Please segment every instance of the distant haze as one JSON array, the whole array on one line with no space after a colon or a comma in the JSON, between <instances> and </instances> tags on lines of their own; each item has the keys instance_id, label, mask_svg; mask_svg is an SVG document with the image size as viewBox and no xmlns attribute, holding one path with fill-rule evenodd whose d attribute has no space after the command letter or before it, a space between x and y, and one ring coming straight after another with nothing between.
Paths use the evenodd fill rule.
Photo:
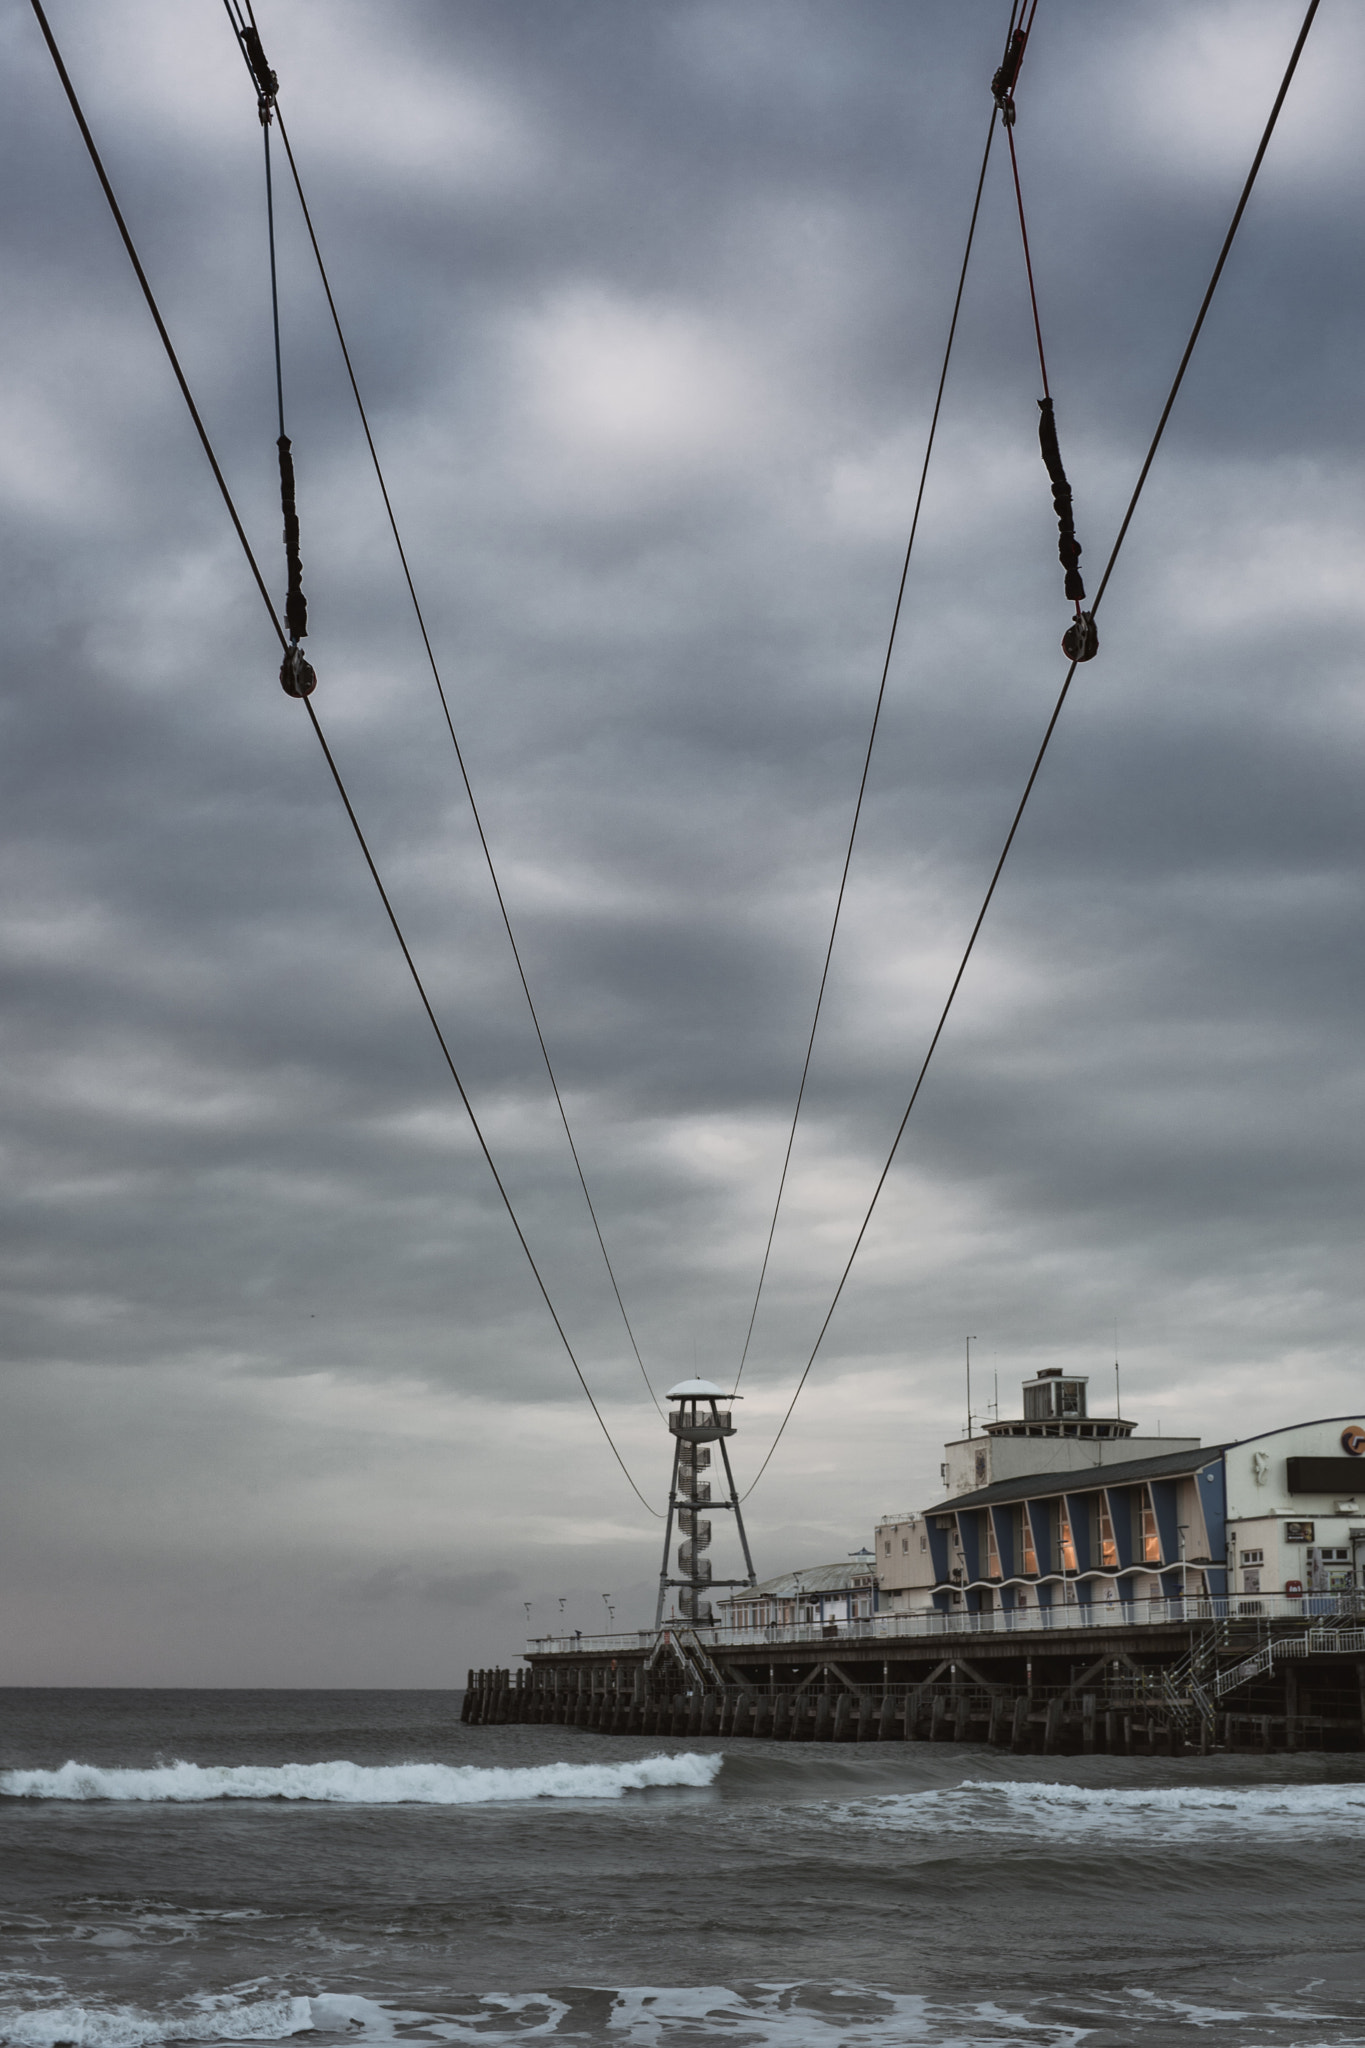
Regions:
<instances>
[{"instance_id":1,"label":"distant haze","mask_svg":"<svg viewBox=\"0 0 1365 2048\"><path fill-rule=\"evenodd\" d=\"M531 1627L651 1618L661 1531L625 1486L567 1365L403 969L302 708L276 682L279 655L28 7L0 24L4 1376L0 1394L0 1680L17 1684L441 1685L513 1660ZM1008 9L926 0L259 0L264 40L560 1082L645 1361L660 1389L696 1370L727 1381L744 1338L812 1012L999 61ZM794 1422L747 1511L760 1574L844 1557L875 1517L931 1500L943 1441L963 1425L963 1344L973 1332L978 1405L1045 1363L1091 1373L1091 1406L1208 1441L1359 1406L1365 1292L1361 12L1325 6L902 1155ZM1066 619L1008 159L996 149L821 1030L733 1453L744 1484L757 1469L831 1297L1066 668ZM667 1490L669 1442L632 1359L545 1079L297 212L277 158L286 407L294 441L316 703L545 1277L624 1455L654 1506ZM1046 0L1019 87L1016 131L1062 448L1092 590L1127 499L1298 28L1299 0L1157 0L1136 10ZM50 17L243 515L280 604L283 598L261 142L254 95L216 0L50 0Z\"/></svg>"}]
</instances>

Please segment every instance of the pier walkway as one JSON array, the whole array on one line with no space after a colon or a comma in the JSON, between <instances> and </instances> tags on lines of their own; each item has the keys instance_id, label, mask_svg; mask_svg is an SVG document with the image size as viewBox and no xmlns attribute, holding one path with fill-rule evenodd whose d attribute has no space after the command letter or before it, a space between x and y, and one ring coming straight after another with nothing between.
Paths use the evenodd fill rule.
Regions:
<instances>
[{"instance_id":1,"label":"pier walkway","mask_svg":"<svg viewBox=\"0 0 1365 2048\"><path fill-rule=\"evenodd\" d=\"M985 1742L1023 1753L1177 1753L1215 1749L1365 1749L1365 1625L1359 1595L1124 1602L1113 1619L1080 1602L1050 1610L1048 1625L1024 1614L879 1615L848 1624L736 1630L675 1624L656 1630L542 1639L528 1645L525 1669L470 1672L462 1719L473 1724L526 1722L645 1737L746 1736L798 1741L943 1740Z\"/></svg>"}]
</instances>

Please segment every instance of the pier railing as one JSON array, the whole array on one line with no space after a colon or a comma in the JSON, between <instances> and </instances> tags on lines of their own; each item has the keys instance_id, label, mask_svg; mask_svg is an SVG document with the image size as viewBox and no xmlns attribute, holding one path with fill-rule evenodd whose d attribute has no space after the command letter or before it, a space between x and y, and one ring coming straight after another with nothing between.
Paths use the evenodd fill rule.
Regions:
<instances>
[{"instance_id":1,"label":"pier railing","mask_svg":"<svg viewBox=\"0 0 1365 2048\"><path fill-rule=\"evenodd\" d=\"M1101 1598L1055 1600L1051 1605L981 1611L883 1613L849 1621L803 1624L769 1624L753 1627L680 1625L706 1647L754 1651L770 1645L1038 1634L1064 1629L1211 1624L1227 1621L1252 1625L1288 1620L1328 1626L1363 1614L1365 1595L1347 1592L1338 1594L1198 1596L1131 1600ZM530 1653L602 1653L615 1655L653 1645L659 1633L653 1629L590 1635L557 1635L530 1639Z\"/></svg>"}]
</instances>

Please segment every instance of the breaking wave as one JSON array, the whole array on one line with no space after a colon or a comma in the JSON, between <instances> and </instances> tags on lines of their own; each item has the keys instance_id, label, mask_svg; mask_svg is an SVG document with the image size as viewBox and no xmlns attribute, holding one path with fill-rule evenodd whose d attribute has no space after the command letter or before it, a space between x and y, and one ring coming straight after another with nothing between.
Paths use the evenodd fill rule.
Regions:
<instances>
[{"instance_id":1,"label":"breaking wave","mask_svg":"<svg viewBox=\"0 0 1365 2048\"><path fill-rule=\"evenodd\" d=\"M1218 1786L1176 1785L1142 1788L1094 1788L1059 1782L964 1780L957 1787L857 1801L843 1809L850 1818L877 1826L942 1834L960 1826L973 1832L1025 1838L1112 1836L1117 1828L1130 1846L1141 1840L1194 1840L1207 1836L1359 1834L1365 1829L1365 1782Z\"/></svg>"},{"instance_id":2,"label":"breaking wave","mask_svg":"<svg viewBox=\"0 0 1365 2048\"><path fill-rule=\"evenodd\" d=\"M594 1764L560 1762L528 1767L487 1768L420 1763L368 1767L345 1761L304 1764L217 1766L178 1761L148 1768L108 1768L69 1761L56 1770L11 1770L0 1773L0 1798L193 1804L230 1799L390 1805L406 1803L451 1806L545 1799L616 1800L629 1793L657 1787L704 1788L711 1786L724 1761L719 1754L655 1755L638 1761Z\"/></svg>"},{"instance_id":3,"label":"breaking wave","mask_svg":"<svg viewBox=\"0 0 1365 2048\"><path fill-rule=\"evenodd\" d=\"M1097 2037L1113 2043L1117 2024L1136 2048L1150 2034L1154 2047L1192 2029L1215 2041L1246 2040L1292 2048L1308 2039L1359 2048L1359 2026L1319 2006L1254 1999L1249 2006L1209 2005L1147 1991L1072 1993L1063 2001L1037 1997L958 1999L890 1992L854 1984L794 1984L600 1989L561 1987L551 1991L457 1996L439 2013L409 2010L351 1994L240 1999L228 1996L188 2001L158 2015L127 2006L55 2006L19 2013L0 2007L0 2037L13 2048L157 2048L176 2042L264 2042L312 2032L333 2043L355 2039L358 2047L511 2048L530 2039L642 2048L693 2048L699 2041L745 2043L751 2048L977 2048L1082 2048Z\"/></svg>"},{"instance_id":4,"label":"breaking wave","mask_svg":"<svg viewBox=\"0 0 1365 2048\"><path fill-rule=\"evenodd\" d=\"M158 2048L161 2043L188 2041L205 2042L276 2041L316 2028L311 2000L301 1995L248 2000L227 1997L198 2001L194 2009L160 2016L129 2006L89 2006L72 2003L22 2010L0 2006L0 2038L11 2048Z\"/></svg>"}]
</instances>

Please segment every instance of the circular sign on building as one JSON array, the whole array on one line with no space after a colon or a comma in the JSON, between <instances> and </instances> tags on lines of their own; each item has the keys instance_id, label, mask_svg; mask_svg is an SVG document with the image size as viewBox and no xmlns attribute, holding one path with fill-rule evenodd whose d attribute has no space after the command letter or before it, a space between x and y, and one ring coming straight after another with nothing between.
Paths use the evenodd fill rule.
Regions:
<instances>
[{"instance_id":1,"label":"circular sign on building","mask_svg":"<svg viewBox=\"0 0 1365 2048\"><path fill-rule=\"evenodd\" d=\"M1365 1428L1358 1424L1347 1425L1340 1437L1342 1447L1349 1455L1357 1457L1365 1454Z\"/></svg>"}]
</instances>

